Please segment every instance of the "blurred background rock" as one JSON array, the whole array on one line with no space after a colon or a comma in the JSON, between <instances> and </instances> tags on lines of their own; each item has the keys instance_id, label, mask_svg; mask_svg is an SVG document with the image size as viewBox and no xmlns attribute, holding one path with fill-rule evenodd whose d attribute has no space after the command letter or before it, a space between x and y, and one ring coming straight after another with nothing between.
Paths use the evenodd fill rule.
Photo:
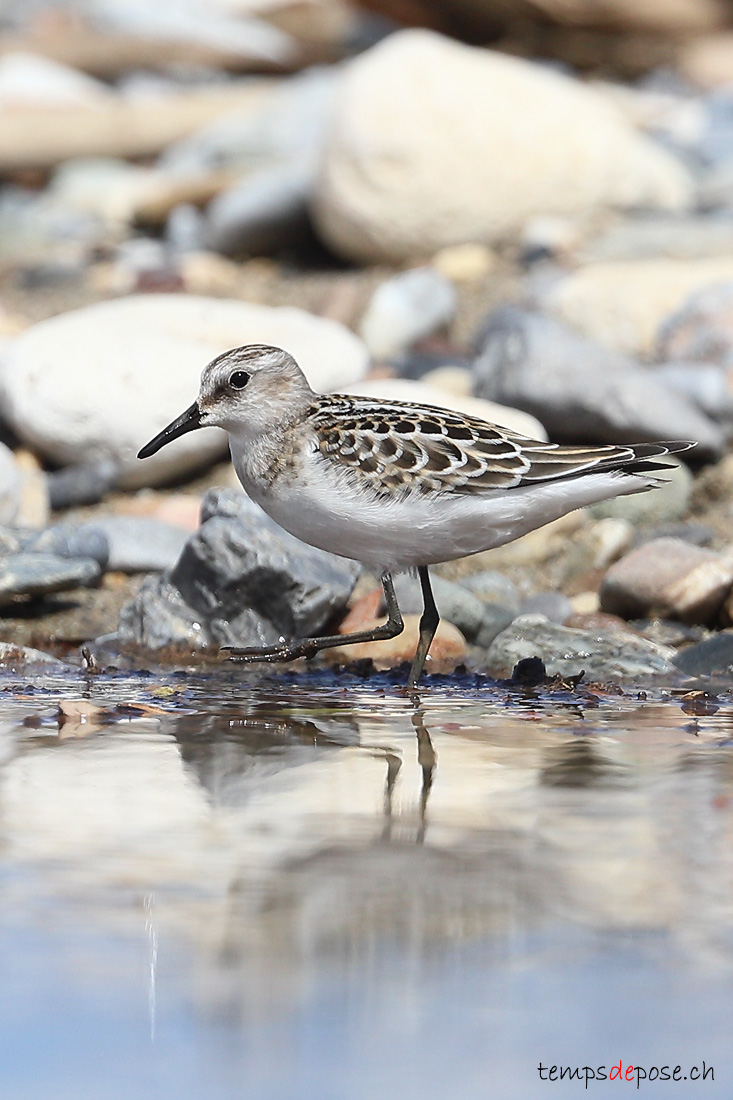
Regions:
<instances>
[{"instance_id":1,"label":"blurred background rock","mask_svg":"<svg viewBox=\"0 0 733 1100\"><path fill-rule=\"evenodd\" d=\"M728 0L518 0L160 0L0 0L0 585L2 638L64 649L91 641L200 649L275 629L277 592L253 594L213 628L182 578L199 551L201 501L211 487L237 488L219 433L199 433L144 465L133 458L139 446L191 401L204 362L229 346L254 341L280 343L296 353L315 388L423 401L455 408L557 441L604 442L689 437L700 444L662 492L578 514L506 548L443 568L443 613L465 640L453 652L498 672L519 645L547 653L565 628L613 675L618 637L647 636L638 661L653 675L681 649L733 623L733 470L729 454L733 415L733 2ZM253 553L283 590L308 593L313 564L248 512ZM308 620L310 630L371 621L381 610L375 577L345 575L334 599ZM232 569L216 566L207 599L226 608ZM242 517L219 515L222 541L244 539ZM673 572L652 578L660 543ZM480 577L499 577L484 594Z\"/></svg>"}]
</instances>

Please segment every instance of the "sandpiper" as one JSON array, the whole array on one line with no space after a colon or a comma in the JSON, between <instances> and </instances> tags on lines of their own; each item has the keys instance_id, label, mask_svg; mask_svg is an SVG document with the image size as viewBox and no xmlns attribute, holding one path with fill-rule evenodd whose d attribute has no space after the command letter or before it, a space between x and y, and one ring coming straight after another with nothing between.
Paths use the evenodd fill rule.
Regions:
<instances>
[{"instance_id":1,"label":"sandpiper","mask_svg":"<svg viewBox=\"0 0 733 1100\"><path fill-rule=\"evenodd\" d=\"M416 689L439 620L427 567L502 545L575 509L619 495L646 491L660 484L653 471L668 468L656 459L695 445L687 441L645 443L626 446L564 446L536 440L470 416L420 404L314 392L293 357L278 347L250 344L221 354L204 368L197 401L138 452L145 459L182 434L210 425L227 430L234 467L245 491L283 528L310 545L362 562L380 574L389 618L371 631L282 642L266 649L232 649L231 656L240 661L287 661L346 643L392 638L401 632L404 625L395 596L392 573L415 568L419 574L424 604L416 653L407 685Z\"/></svg>"}]
</instances>

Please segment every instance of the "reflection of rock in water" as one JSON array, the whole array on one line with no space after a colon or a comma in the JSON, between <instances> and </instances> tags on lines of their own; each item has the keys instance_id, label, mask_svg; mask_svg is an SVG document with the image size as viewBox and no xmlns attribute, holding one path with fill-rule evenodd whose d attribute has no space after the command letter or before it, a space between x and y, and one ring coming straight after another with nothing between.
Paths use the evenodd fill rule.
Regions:
<instances>
[{"instance_id":1,"label":"reflection of rock in water","mask_svg":"<svg viewBox=\"0 0 733 1100\"><path fill-rule=\"evenodd\" d=\"M359 744L359 727L351 712L318 715L317 719L296 718L266 707L252 706L251 710L212 715L195 714L180 717L175 724L175 733L182 759L215 806L236 806L249 798L254 790L251 781L308 763L331 749Z\"/></svg>"}]
</instances>

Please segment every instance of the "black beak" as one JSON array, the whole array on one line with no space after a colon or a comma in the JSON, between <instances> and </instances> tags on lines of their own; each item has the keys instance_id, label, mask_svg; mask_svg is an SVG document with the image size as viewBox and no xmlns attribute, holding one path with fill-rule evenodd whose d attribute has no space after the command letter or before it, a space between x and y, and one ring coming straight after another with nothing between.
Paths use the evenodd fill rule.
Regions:
<instances>
[{"instance_id":1,"label":"black beak","mask_svg":"<svg viewBox=\"0 0 733 1100\"><path fill-rule=\"evenodd\" d=\"M171 441L191 431L201 427L201 412L196 402L165 428L138 452L137 458L142 459L150 457Z\"/></svg>"}]
</instances>

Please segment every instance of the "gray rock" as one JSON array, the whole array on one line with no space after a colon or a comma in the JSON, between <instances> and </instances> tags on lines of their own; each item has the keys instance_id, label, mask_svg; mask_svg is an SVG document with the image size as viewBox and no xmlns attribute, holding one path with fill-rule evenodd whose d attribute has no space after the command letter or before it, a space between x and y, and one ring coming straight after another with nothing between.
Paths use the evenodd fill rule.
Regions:
<instances>
[{"instance_id":1,"label":"gray rock","mask_svg":"<svg viewBox=\"0 0 733 1100\"><path fill-rule=\"evenodd\" d=\"M99 580L101 573L99 563L91 559L65 559L49 554L25 552L9 556L0 561L0 604L6 604L17 596L39 596L82 586L92 586Z\"/></svg>"},{"instance_id":2,"label":"gray rock","mask_svg":"<svg viewBox=\"0 0 733 1100\"><path fill-rule=\"evenodd\" d=\"M432 267L419 267L398 274L388 279L377 288L367 306L359 327L359 332L372 355L378 358L389 358L403 352L418 340L449 324L455 315L457 300L455 286L444 276Z\"/></svg>"},{"instance_id":3,"label":"gray rock","mask_svg":"<svg viewBox=\"0 0 733 1100\"><path fill-rule=\"evenodd\" d=\"M506 605L487 603L484 607L484 615L477 634L473 640L473 644L483 649L488 649L496 637L510 625L517 616L517 612L515 608Z\"/></svg>"},{"instance_id":4,"label":"gray rock","mask_svg":"<svg viewBox=\"0 0 733 1100\"><path fill-rule=\"evenodd\" d=\"M97 561L102 571L107 567L110 555L108 540L104 531L97 523L85 524L77 524L70 522L63 522L45 529L30 541L25 541L25 548L33 552L53 555L60 558L71 559L89 558Z\"/></svg>"},{"instance_id":5,"label":"gray rock","mask_svg":"<svg viewBox=\"0 0 733 1100\"><path fill-rule=\"evenodd\" d=\"M733 630L724 630L705 640L684 649L675 656L674 663L680 670L688 675L697 677L712 676L724 676L729 679L733 674Z\"/></svg>"},{"instance_id":6,"label":"gray rock","mask_svg":"<svg viewBox=\"0 0 733 1100\"><path fill-rule=\"evenodd\" d=\"M119 639L154 648L183 644L199 647L217 645L269 645L282 636L299 637L316 634L338 612L345 607L359 571L359 565L307 546L277 526L260 508L239 491L222 489L209 491L202 503L202 523L197 533L189 538L174 568L159 577L147 580L137 597L121 611Z\"/></svg>"},{"instance_id":7,"label":"gray rock","mask_svg":"<svg viewBox=\"0 0 733 1100\"><path fill-rule=\"evenodd\" d=\"M18 553L23 547L22 532L16 528L5 526L0 526L0 557Z\"/></svg>"},{"instance_id":8,"label":"gray rock","mask_svg":"<svg viewBox=\"0 0 733 1100\"><path fill-rule=\"evenodd\" d=\"M552 622L562 626L572 614L573 610L570 600L562 592L552 591L545 591L536 593L523 599L520 604L519 615L542 615Z\"/></svg>"},{"instance_id":9,"label":"gray rock","mask_svg":"<svg viewBox=\"0 0 733 1100\"><path fill-rule=\"evenodd\" d=\"M693 485L693 477L687 467L673 459L669 459L668 470L659 472L659 478L666 483L651 492L619 497L592 505L589 510L591 515L596 519L612 518L625 520L636 525L659 524L678 520L688 512Z\"/></svg>"},{"instance_id":10,"label":"gray rock","mask_svg":"<svg viewBox=\"0 0 733 1100\"><path fill-rule=\"evenodd\" d=\"M94 464L68 466L47 474L50 507L55 510L76 506L94 504L103 498L116 483L118 472L118 464L110 460L101 460Z\"/></svg>"},{"instance_id":11,"label":"gray rock","mask_svg":"<svg viewBox=\"0 0 733 1100\"><path fill-rule=\"evenodd\" d=\"M729 427L733 416L733 396L730 391L726 372L721 365L712 363L667 362L654 367L653 372L656 378L666 386L690 399L709 417Z\"/></svg>"},{"instance_id":12,"label":"gray rock","mask_svg":"<svg viewBox=\"0 0 733 1100\"><path fill-rule=\"evenodd\" d=\"M206 212L203 230L204 246L230 256L267 254L312 238L313 233L308 212L308 201L312 184L311 174L307 166L290 163L261 169L248 175L220 194L212 201Z\"/></svg>"},{"instance_id":13,"label":"gray rock","mask_svg":"<svg viewBox=\"0 0 733 1100\"><path fill-rule=\"evenodd\" d=\"M282 80L276 92L266 98L260 111L254 112L248 107L244 112L229 111L193 134L170 146L161 157L161 166L175 175L186 177L204 172L241 169L244 173L287 163L307 165L314 174L340 80L340 74L336 68L313 67L289 79Z\"/></svg>"},{"instance_id":14,"label":"gray rock","mask_svg":"<svg viewBox=\"0 0 733 1100\"><path fill-rule=\"evenodd\" d=\"M539 418L552 438L571 442L590 441L623 443L666 438L697 439L699 457L721 455L725 439L721 427L704 414L693 402L656 379L654 371L642 367L632 359L573 332L560 323L541 314L507 305L494 312L478 339L479 354L474 364L476 394L531 413Z\"/></svg>"},{"instance_id":15,"label":"gray rock","mask_svg":"<svg viewBox=\"0 0 733 1100\"><path fill-rule=\"evenodd\" d=\"M464 577L461 582L462 586L475 594L486 604L501 605L518 610L520 605L520 598L514 583L501 572L494 570L486 570Z\"/></svg>"},{"instance_id":16,"label":"gray rock","mask_svg":"<svg viewBox=\"0 0 733 1100\"><path fill-rule=\"evenodd\" d=\"M714 540L715 534L712 528L704 524L692 521L690 522L674 522L662 523L653 527L637 531L635 535L633 545L637 546L654 539L663 538L670 538L679 539L697 546L705 547L710 545Z\"/></svg>"},{"instance_id":17,"label":"gray rock","mask_svg":"<svg viewBox=\"0 0 733 1100\"><path fill-rule=\"evenodd\" d=\"M707 364L725 372L733 366L733 281L718 282L689 296L682 306L668 317L661 325L658 333L655 351L656 358L660 361Z\"/></svg>"},{"instance_id":18,"label":"gray rock","mask_svg":"<svg viewBox=\"0 0 733 1100\"><path fill-rule=\"evenodd\" d=\"M626 680L635 685L651 678L673 672L672 658L674 651L622 630L577 630L551 623L544 619L529 616L515 619L511 626L497 636L489 649L483 670L496 677L509 677L518 661L537 656L545 663L548 675L572 676L584 671L587 681Z\"/></svg>"},{"instance_id":19,"label":"gray rock","mask_svg":"<svg viewBox=\"0 0 733 1100\"><path fill-rule=\"evenodd\" d=\"M129 573L161 571L172 568L177 561L190 534L183 528L157 520L144 517L102 514L95 518L93 526L103 534L107 542L109 558L108 569Z\"/></svg>"},{"instance_id":20,"label":"gray rock","mask_svg":"<svg viewBox=\"0 0 733 1100\"><path fill-rule=\"evenodd\" d=\"M441 618L453 623L469 642L475 640L481 628L485 615L485 607L481 600L462 586L437 576L431 576L431 584L435 599ZM395 578L395 591L400 609L405 614L422 614L423 604L420 584L417 578L403 573Z\"/></svg>"},{"instance_id":21,"label":"gray rock","mask_svg":"<svg viewBox=\"0 0 733 1100\"><path fill-rule=\"evenodd\" d=\"M730 210L733 206L733 158L729 158L709 168L702 177L698 185L698 200L701 208Z\"/></svg>"}]
</instances>

